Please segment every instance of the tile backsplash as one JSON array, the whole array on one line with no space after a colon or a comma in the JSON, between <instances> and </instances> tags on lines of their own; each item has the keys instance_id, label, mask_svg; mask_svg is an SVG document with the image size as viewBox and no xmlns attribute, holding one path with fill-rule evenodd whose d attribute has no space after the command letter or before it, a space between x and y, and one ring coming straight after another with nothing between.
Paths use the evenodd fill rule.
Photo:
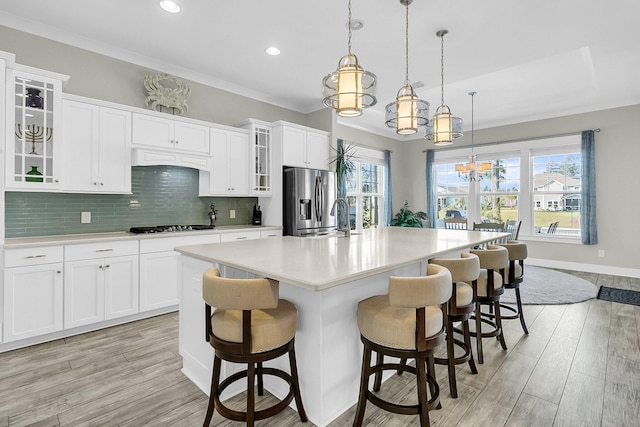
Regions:
<instances>
[{"instance_id":1,"label":"tile backsplash","mask_svg":"<svg viewBox=\"0 0 640 427\"><path fill-rule=\"evenodd\" d=\"M258 202L256 197L198 197L198 170L189 168L170 166L138 166L132 168L132 195L8 192L5 196L5 234L6 238L86 233L124 231L135 226L148 226L174 224L209 224L207 213L210 204L214 202L218 211L217 225L237 225L250 224L253 205ZM91 212L91 223L85 224L80 223L81 212ZM231 220L229 212L235 209L236 217Z\"/></svg>"}]
</instances>

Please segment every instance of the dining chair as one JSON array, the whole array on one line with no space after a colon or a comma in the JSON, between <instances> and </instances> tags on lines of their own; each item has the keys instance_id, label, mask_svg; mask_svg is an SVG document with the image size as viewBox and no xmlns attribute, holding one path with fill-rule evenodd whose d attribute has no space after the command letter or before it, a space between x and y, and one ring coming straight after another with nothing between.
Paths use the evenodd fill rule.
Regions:
<instances>
[{"instance_id":1,"label":"dining chair","mask_svg":"<svg viewBox=\"0 0 640 427\"><path fill-rule=\"evenodd\" d=\"M505 231L505 223L503 222L495 223L497 222L485 222L477 223L473 222L473 230L476 231L502 232ZM476 246L476 248L486 248L488 244L494 244L506 242L506 238L500 238L484 244Z\"/></svg>"},{"instance_id":2,"label":"dining chair","mask_svg":"<svg viewBox=\"0 0 640 427\"><path fill-rule=\"evenodd\" d=\"M519 233L522 221L518 220L507 220L505 224L505 229L504 231L511 233L511 237L510 240L517 240Z\"/></svg>"},{"instance_id":3,"label":"dining chair","mask_svg":"<svg viewBox=\"0 0 640 427\"><path fill-rule=\"evenodd\" d=\"M550 234L555 234L559 223L558 221L551 223L548 228L547 233Z\"/></svg>"},{"instance_id":4,"label":"dining chair","mask_svg":"<svg viewBox=\"0 0 640 427\"><path fill-rule=\"evenodd\" d=\"M444 223L445 229L466 230L468 229L467 222L467 218L444 218Z\"/></svg>"}]
</instances>

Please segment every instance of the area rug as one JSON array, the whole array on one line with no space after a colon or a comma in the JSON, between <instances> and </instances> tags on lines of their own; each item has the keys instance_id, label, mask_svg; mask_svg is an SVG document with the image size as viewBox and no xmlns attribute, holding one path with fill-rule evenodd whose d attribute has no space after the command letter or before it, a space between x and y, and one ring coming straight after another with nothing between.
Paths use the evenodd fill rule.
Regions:
<instances>
[{"instance_id":1,"label":"area rug","mask_svg":"<svg viewBox=\"0 0 640 427\"><path fill-rule=\"evenodd\" d=\"M598 292L597 298L603 300L633 305L640 306L640 292L632 290L619 289L601 286Z\"/></svg>"},{"instance_id":2,"label":"area rug","mask_svg":"<svg viewBox=\"0 0 640 427\"><path fill-rule=\"evenodd\" d=\"M525 265L525 270L524 279L520 286L521 299L523 304L534 305L547 305L575 303L585 301L596 297L598 289L595 285L588 281L569 274L550 269ZM510 289L505 289L505 293L501 298L501 302L511 303L515 303L515 291Z\"/></svg>"}]
</instances>

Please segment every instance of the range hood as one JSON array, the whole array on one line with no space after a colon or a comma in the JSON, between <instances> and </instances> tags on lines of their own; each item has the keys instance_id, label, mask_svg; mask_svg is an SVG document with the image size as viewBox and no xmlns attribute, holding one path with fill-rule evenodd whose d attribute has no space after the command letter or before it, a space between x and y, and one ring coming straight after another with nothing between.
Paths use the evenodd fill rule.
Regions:
<instances>
[{"instance_id":1,"label":"range hood","mask_svg":"<svg viewBox=\"0 0 640 427\"><path fill-rule=\"evenodd\" d=\"M192 168L210 172L210 159L202 155L193 155L181 153L157 150L146 148L136 148L132 150L132 166L179 166Z\"/></svg>"}]
</instances>

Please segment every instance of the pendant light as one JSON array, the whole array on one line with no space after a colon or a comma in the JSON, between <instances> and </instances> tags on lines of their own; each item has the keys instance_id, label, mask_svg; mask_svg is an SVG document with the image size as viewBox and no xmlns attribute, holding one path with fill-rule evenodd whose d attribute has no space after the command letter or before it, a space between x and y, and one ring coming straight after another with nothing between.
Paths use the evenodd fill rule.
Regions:
<instances>
[{"instance_id":1,"label":"pendant light","mask_svg":"<svg viewBox=\"0 0 640 427\"><path fill-rule=\"evenodd\" d=\"M458 172L458 176L465 180L474 181L482 180L491 169L491 163L485 162L477 165L477 159L474 153L474 97L477 92L473 91L468 93L470 94L472 100L471 137L471 153L469 162L465 164L456 164L455 170Z\"/></svg>"},{"instance_id":2,"label":"pendant light","mask_svg":"<svg viewBox=\"0 0 640 427\"><path fill-rule=\"evenodd\" d=\"M323 88L323 102L324 106L335 109L338 115L344 117L356 117L361 115L363 109L375 105L377 101L375 96L376 82L376 75L363 69L356 55L351 53L351 35L353 22L351 18L351 0L348 1L348 54L340 59L337 70L323 78L322 84Z\"/></svg>"},{"instance_id":3,"label":"pendant light","mask_svg":"<svg viewBox=\"0 0 640 427\"><path fill-rule=\"evenodd\" d=\"M402 135L408 135L416 133L419 126L424 126L428 123L429 109L429 103L418 98L413 87L410 83L409 76L409 44L408 40L409 28L409 6L413 0L400 0L401 4L405 5L406 9L405 44L405 61L406 69L404 86L398 91L396 100L385 107L385 125L396 129L396 133Z\"/></svg>"},{"instance_id":4,"label":"pendant light","mask_svg":"<svg viewBox=\"0 0 640 427\"><path fill-rule=\"evenodd\" d=\"M424 138L434 141L435 146L442 146L451 144L454 138L462 137L462 119L457 117L453 117L449 107L444 104L444 36L449 32L446 30L439 30L436 34L441 40L441 104L437 109L432 122L428 128Z\"/></svg>"}]
</instances>

